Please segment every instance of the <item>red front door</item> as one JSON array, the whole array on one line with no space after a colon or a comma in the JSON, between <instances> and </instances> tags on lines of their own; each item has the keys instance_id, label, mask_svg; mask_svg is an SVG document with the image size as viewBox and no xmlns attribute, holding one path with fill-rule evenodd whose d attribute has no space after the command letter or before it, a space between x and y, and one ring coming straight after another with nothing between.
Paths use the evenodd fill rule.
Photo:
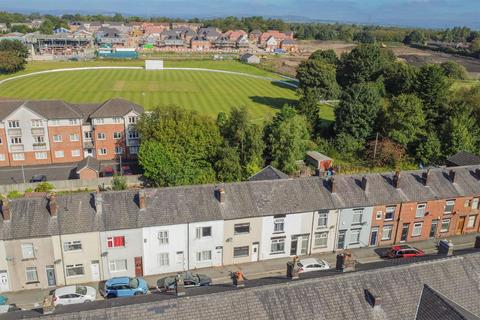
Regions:
<instances>
[{"instance_id":1,"label":"red front door","mask_svg":"<svg viewBox=\"0 0 480 320\"><path fill-rule=\"evenodd\" d=\"M143 272L142 257L135 257L135 274L137 277L141 277L143 276Z\"/></svg>"}]
</instances>

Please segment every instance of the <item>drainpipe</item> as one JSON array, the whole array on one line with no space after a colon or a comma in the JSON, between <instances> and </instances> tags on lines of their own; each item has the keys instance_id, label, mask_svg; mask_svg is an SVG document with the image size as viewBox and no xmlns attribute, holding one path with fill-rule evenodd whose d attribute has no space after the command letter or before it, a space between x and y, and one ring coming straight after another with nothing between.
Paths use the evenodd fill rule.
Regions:
<instances>
[{"instance_id":1,"label":"drainpipe","mask_svg":"<svg viewBox=\"0 0 480 320\"><path fill-rule=\"evenodd\" d=\"M190 231L189 226L191 224L187 223L187 270L190 270L190 242L189 244L190 239L189 235Z\"/></svg>"},{"instance_id":2,"label":"drainpipe","mask_svg":"<svg viewBox=\"0 0 480 320\"><path fill-rule=\"evenodd\" d=\"M312 253L313 248L314 234L314 226L315 210L314 212L313 210L312 215L311 231L310 238L311 239L310 242L309 255L313 254ZM328 221L328 214L327 216L327 223ZM328 242L328 239L327 240Z\"/></svg>"},{"instance_id":3,"label":"drainpipe","mask_svg":"<svg viewBox=\"0 0 480 320\"><path fill-rule=\"evenodd\" d=\"M334 244L332 252L336 252L337 245L338 243L338 239L340 224L341 209L337 209L337 224L335 229L335 233Z\"/></svg>"},{"instance_id":4,"label":"drainpipe","mask_svg":"<svg viewBox=\"0 0 480 320\"><path fill-rule=\"evenodd\" d=\"M397 242L397 238L401 223L400 224L401 218L401 214L403 205L403 201L402 203L400 203L399 211L398 212L398 216L396 220L397 220L397 227L395 228L395 232L393 244L396 244ZM403 224L402 227L403 229Z\"/></svg>"}]
</instances>

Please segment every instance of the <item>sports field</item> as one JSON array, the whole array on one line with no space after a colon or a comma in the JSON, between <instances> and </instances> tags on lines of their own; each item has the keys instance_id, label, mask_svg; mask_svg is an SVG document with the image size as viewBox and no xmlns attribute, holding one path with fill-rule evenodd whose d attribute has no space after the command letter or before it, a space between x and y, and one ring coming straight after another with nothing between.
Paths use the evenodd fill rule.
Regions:
<instances>
[{"instance_id":1,"label":"sports field","mask_svg":"<svg viewBox=\"0 0 480 320\"><path fill-rule=\"evenodd\" d=\"M142 105L148 109L155 106L176 105L195 110L215 117L220 111L227 111L232 107L246 106L255 120L271 116L275 111L286 103L293 103L297 98L295 90L282 84L263 79L253 78L242 75L225 74L200 71L176 70L150 71L140 70L85 70L35 75L0 84L0 98L37 99L60 99L74 103L101 102L113 97L121 97ZM166 67L193 67L241 72L254 75L280 79L279 77L259 69L236 62L192 61L166 63ZM52 65L46 64L30 66L24 73L42 70L69 67L86 66L85 63L79 64L57 64ZM128 65L140 65L135 62ZM99 65L108 65L107 62Z\"/></svg>"}]
</instances>

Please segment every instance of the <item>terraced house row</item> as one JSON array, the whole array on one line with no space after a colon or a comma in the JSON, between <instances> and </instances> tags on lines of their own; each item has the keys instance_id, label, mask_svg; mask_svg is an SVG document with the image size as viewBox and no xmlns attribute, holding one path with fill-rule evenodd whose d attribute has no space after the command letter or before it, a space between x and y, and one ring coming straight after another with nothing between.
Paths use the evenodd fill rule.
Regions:
<instances>
[{"instance_id":1,"label":"terraced house row","mask_svg":"<svg viewBox=\"0 0 480 320\"><path fill-rule=\"evenodd\" d=\"M479 231L480 165L450 169L359 175L337 175L332 178L318 177L241 182L221 185L203 185L111 192L83 193L11 200L3 199L0 227L0 282L2 291L29 289L102 280L115 276L150 275L213 266L225 265L354 248L437 238Z\"/></svg>"},{"instance_id":2,"label":"terraced house row","mask_svg":"<svg viewBox=\"0 0 480 320\"><path fill-rule=\"evenodd\" d=\"M111 160L120 157L126 158L135 157L139 147L139 138L134 126L138 118L143 112L143 107L122 99L111 99L101 104L71 104L57 100L26 101L6 100L0 101L0 166L11 166L76 162L88 156L93 156L100 160Z\"/></svg>"}]
</instances>

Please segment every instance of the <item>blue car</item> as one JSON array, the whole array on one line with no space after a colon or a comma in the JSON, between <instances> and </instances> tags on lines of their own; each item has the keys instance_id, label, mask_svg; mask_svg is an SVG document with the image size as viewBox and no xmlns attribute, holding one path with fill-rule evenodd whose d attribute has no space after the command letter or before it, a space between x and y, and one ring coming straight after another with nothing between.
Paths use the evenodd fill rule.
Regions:
<instances>
[{"instance_id":1,"label":"blue car","mask_svg":"<svg viewBox=\"0 0 480 320\"><path fill-rule=\"evenodd\" d=\"M146 281L142 278L132 277L134 278L126 277L116 277L106 281L104 289L102 293L106 298L134 296L146 294L148 291L148 286Z\"/></svg>"}]
</instances>

